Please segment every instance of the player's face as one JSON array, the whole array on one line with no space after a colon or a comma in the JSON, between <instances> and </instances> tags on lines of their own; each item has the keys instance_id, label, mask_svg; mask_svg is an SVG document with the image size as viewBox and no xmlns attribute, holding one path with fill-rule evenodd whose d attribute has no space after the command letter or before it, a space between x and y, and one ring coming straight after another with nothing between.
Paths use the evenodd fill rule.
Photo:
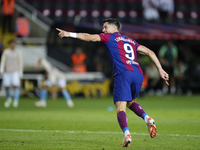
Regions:
<instances>
[{"instance_id":1,"label":"player's face","mask_svg":"<svg viewBox=\"0 0 200 150\"><path fill-rule=\"evenodd\" d=\"M106 33L110 33L117 32L115 30L115 26L110 24L107 23L109 22L105 22L103 26L103 28L102 32Z\"/></svg>"},{"instance_id":2,"label":"player's face","mask_svg":"<svg viewBox=\"0 0 200 150\"><path fill-rule=\"evenodd\" d=\"M15 41L14 43L13 41L10 45L10 48L14 50L16 45Z\"/></svg>"}]
</instances>

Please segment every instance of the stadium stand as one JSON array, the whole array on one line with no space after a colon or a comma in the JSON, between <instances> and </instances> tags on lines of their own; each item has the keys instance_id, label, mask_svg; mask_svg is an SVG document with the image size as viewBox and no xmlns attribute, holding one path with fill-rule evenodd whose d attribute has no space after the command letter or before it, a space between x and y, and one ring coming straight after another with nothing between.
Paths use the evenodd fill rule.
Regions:
<instances>
[{"instance_id":1,"label":"stadium stand","mask_svg":"<svg viewBox=\"0 0 200 150\"><path fill-rule=\"evenodd\" d=\"M80 22L101 22L102 18L109 17L113 17L119 19L123 23L133 23L144 22L142 13L143 9L141 3L142 5L142 0L124 0L126 1L118 0L66 0L68 1L62 0L27 0L27 2L37 9L45 16L49 17L57 22L64 23L71 23L75 21L73 20L77 20ZM175 8L172 21L178 23L185 23L198 24L199 9L200 3L198 0L174 0Z\"/></svg>"}]
</instances>

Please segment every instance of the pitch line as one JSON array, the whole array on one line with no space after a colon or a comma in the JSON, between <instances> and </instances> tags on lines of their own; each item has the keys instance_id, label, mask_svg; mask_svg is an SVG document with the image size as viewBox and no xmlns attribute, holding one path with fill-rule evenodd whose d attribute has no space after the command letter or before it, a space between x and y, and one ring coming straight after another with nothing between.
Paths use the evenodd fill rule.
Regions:
<instances>
[{"instance_id":1,"label":"pitch line","mask_svg":"<svg viewBox=\"0 0 200 150\"><path fill-rule=\"evenodd\" d=\"M19 129L0 129L0 131L4 131L17 132L53 132L62 133L60 132L64 133L62 132L71 133L81 133L96 134L94 133L99 134L124 134L121 132L110 132L98 131L100 132L96 131L98 132L90 131L75 131L59 130L35 130ZM156 134L159 135L167 136L180 137L195 137L199 138L200 136L200 135L189 135L173 134ZM133 134L136 135L150 135L146 133L141 133L131 132L132 136Z\"/></svg>"}]
</instances>

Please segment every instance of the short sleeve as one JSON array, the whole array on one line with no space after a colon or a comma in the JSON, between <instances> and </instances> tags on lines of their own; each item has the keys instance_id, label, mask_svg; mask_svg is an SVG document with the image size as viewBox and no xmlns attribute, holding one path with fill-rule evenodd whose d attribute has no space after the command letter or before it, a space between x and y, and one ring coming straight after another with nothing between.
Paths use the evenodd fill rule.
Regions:
<instances>
[{"instance_id":1,"label":"short sleeve","mask_svg":"<svg viewBox=\"0 0 200 150\"><path fill-rule=\"evenodd\" d=\"M135 41L136 45L136 49L141 45Z\"/></svg>"},{"instance_id":2,"label":"short sleeve","mask_svg":"<svg viewBox=\"0 0 200 150\"><path fill-rule=\"evenodd\" d=\"M107 43L109 41L110 37L110 33L101 33L103 34L99 34L100 38L102 43Z\"/></svg>"}]
</instances>

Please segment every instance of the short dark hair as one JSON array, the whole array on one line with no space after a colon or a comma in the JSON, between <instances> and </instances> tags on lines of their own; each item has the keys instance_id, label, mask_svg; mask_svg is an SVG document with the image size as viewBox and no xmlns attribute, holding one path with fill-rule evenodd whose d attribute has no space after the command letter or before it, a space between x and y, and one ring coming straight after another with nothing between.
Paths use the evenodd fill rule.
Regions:
<instances>
[{"instance_id":1,"label":"short dark hair","mask_svg":"<svg viewBox=\"0 0 200 150\"><path fill-rule=\"evenodd\" d=\"M8 44L15 43L15 39L11 39L11 41L10 39L8 43L10 43Z\"/></svg>"},{"instance_id":2,"label":"short dark hair","mask_svg":"<svg viewBox=\"0 0 200 150\"><path fill-rule=\"evenodd\" d=\"M118 20L113 18L107 18L109 19L104 19L103 18L102 23L108 22L108 24L115 24L113 25L117 26L118 32L120 29L120 24Z\"/></svg>"}]
</instances>

